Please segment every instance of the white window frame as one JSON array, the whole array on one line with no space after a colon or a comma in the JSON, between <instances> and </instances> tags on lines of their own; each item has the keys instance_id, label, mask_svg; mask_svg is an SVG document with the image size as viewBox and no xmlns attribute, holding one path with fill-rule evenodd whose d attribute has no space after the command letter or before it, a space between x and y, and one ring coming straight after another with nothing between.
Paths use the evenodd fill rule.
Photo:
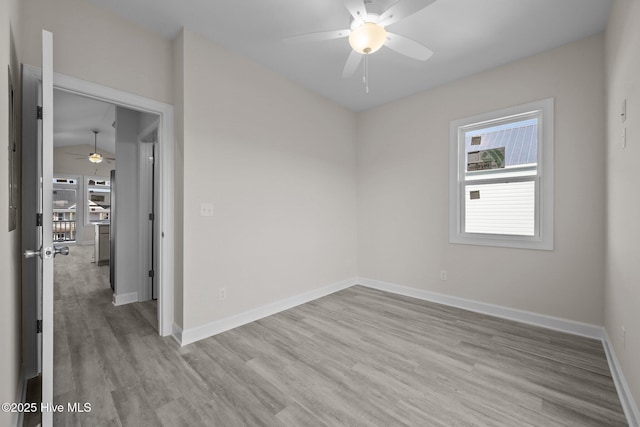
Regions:
<instances>
[{"instance_id":1,"label":"white window frame","mask_svg":"<svg viewBox=\"0 0 640 427\"><path fill-rule=\"evenodd\" d=\"M553 194L554 98L550 98L457 120L450 122L449 167L449 243L545 250L553 250L554 237ZM493 124L511 120L520 116L524 118L537 113L538 120L537 173L534 179L536 184L535 203L535 224L533 236L497 234L465 233L465 182L481 183L482 181L465 181L466 165L465 132L474 128L491 126Z\"/></svg>"}]
</instances>

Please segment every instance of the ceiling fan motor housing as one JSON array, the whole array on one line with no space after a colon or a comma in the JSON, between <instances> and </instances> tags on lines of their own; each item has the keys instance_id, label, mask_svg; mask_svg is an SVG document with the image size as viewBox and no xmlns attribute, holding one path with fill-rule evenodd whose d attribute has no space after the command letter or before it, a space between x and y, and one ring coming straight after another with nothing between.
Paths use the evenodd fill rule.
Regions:
<instances>
[{"instance_id":1,"label":"ceiling fan motor housing","mask_svg":"<svg viewBox=\"0 0 640 427\"><path fill-rule=\"evenodd\" d=\"M351 33L349 35L349 42L352 48L357 52L363 54L370 54L375 52L383 46L386 40L387 33L385 28L372 21L368 21L352 29Z\"/></svg>"}]
</instances>

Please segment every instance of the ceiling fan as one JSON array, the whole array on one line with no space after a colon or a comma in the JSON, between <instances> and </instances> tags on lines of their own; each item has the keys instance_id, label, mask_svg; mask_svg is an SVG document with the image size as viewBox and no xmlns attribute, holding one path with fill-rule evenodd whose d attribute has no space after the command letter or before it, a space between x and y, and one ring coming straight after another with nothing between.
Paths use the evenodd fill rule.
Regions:
<instances>
[{"instance_id":1,"label":"ceiling fan","mask_svg":"<svg viewBox=\"0 0 640 427\"><path fill-rule=\"evenodd\" d=\"M408 38L387 31L386 27L423 9L436 1L434 0L400 0L385 10L381 10L377 0L344 0L345 7L351 15L350 28L346 29L318 32L299 35L283 39L288 43L303 43L321 41L348 37L349 43L353 50L348 57L342 73L343 79L352 76L358 68L363 58L365 62L363 80L368 93L368 56L385 46L401 54L417 60L425 61L433 55L432 51L423 45Z\"/></svg>"},{"instance_id":2,"label":"ceiling fan","mask_svg":"<svg viewBox=\"0 0 640 427\"><path fill-rule=\"evenodd\" d=\"M110 157L106 157L97 151L97 135L99 134L99 130L91 130L94 134L94 151L89 154L88 156L75 153L66 153L72 155L83 156L76 159L88 159L92 163L100 163L104 160L106 160L108 164L117 159Z\"/></svg>"}]
</instances>

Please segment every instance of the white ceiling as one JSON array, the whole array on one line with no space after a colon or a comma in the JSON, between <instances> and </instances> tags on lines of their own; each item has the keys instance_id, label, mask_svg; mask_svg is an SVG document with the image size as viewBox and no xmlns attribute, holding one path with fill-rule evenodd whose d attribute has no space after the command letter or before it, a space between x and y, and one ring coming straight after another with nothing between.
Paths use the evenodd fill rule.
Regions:
<instances>
[{"instance_id":1,"label":"white ceiling","mask_svg":"<svg viewBox=\"0 0 640 427\"><path fill-rule=\"evenodd\" d=\"M231 50L246 56L284 76L355 111L360 111L394 100L603 31L607 21L611 0L439 0L417 13L388 27L389 30L423 44L435 53L426 63L410 59L384 47L369 58L370 94L364 92L361 67L352 78L342 79L341 74L350 49L346 38L308 44L284 44L282 38L311 32L349 28L349 15L342 0L321 0L311 1L289 0L253 1L241 0L90 0L172 40L183 26L198 33ZM393 4L395 0L372 0L382 7Z\"/></svg>"},{"instance_id":2,"label":"white ceiling","mask_svg":"<svg viewBox=\"0 0 640 427\"><path fill-rule=\"evenodd\" d=\"M115 105L59 90L54 90L54 147L90 145L93 152L94 139L93 129L100 131L97 138L97 152L115 154L115 130L113 126L115 119ZM88 156L90 152L77 154L84 154ZM69 150L76 153L78 150Z\"/></svg>"}]
</instances>

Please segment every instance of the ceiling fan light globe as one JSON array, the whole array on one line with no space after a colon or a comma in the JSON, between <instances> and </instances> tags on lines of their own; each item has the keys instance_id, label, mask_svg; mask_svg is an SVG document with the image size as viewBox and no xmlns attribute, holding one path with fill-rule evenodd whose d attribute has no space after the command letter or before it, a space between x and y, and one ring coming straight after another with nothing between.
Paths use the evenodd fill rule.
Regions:
<instances>
[{"instance_id":1,"label":"ceiling fan light globe","mask_svg":"<svg viewBox=\"0 0 640 427\"><path fill-rule=\"evenodd\" d=\"M352 48L357 52L363 54L370 54L375 52L383 46L386 40L387 33L384 27L372 22L367 22L350 32L349 38L349 42Z\"/></svg>"},{"instance_id":2,"label":"ceiling fan light globe","mask_svg":"<svg viewBox=\"0 0 640 427\"><path fill-rule=\"evenodd\" d=\"M91 153L88 158L90 162L95 163L101 163L103 160L103 158L101 154L99 153Z\"/></svg>"}]
</instances>

